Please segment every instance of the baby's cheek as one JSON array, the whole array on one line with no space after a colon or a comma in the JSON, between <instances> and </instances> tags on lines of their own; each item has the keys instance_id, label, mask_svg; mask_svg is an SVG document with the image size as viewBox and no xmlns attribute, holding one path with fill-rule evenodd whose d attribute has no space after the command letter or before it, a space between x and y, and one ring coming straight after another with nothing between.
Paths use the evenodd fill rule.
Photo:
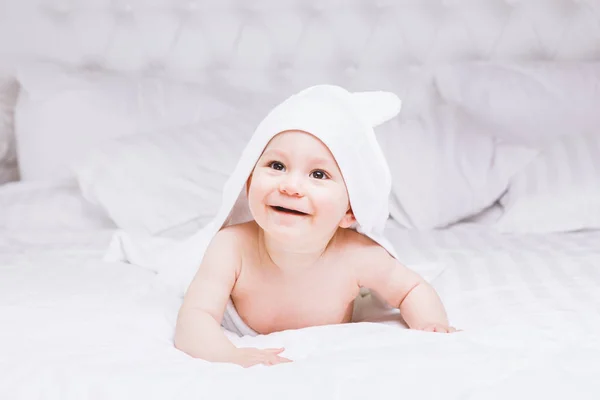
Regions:
<instances>
[{"instance_id":1,"label":"baby's cheek","mask_svg":"<svg viewBox=\"0 0 600 400\"><path fill-rule=\"evenodd\" d=\"M345 214L347 207L347 199L343 196L338 193L328 193L320 198L321 210L322 212L333 217L337 218L342 216Z\"/></svg>"},{"instance_id":2,"label":"baby's cheek","mask_svg":"<svg viewBox=\"0 0 600 400\"><path fill-rule=\"evenodd\" d=\"M260 197L264 194L269 183L268 179L265 179L261 174L257 174L253 176L249 190L249 197L255 198Z\"/></svg>"},{"instance_id":3,"label":"baby's cheek","mask_svg":"<svg viewBox=\"0 0 600 400\"><path fill-rule=\"evenodd\" d=\"M261 184L253 181L248 192L248 205L252 213L253 213L259 210L264 196L264 188L259 185Z\"/></svg>"}]
</instances>

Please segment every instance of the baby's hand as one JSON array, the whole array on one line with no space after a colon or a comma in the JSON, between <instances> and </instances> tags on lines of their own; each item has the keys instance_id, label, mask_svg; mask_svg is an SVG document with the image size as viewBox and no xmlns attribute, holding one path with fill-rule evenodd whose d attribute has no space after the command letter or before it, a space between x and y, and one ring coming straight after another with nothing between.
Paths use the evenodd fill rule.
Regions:
<instances>
[{"instance_id":1,"label":"baby's hand","mask_svg":"<svg viewBox=\"0 0 600 400\"><path fill-rule=\"evenodd\" d=\"M267 365L270 366L282 363L292 362L293 361L278 355L286 349L282 348L274 349L272 348L268 349L246 348L237 348L235 351L230 362L240 365L245 368L259 364Z\"/></svg>"},{"instance_id":2,"label":"baby's hand","mask_svg":"<svg viewBox=\"0 0 600 400\"><path fill-rule=\"evenodd\" d=\"M415 329L420 330L422 330L428 332L449 333L460 331L456 329L456 328L442 324L436 323L431 323L423 325Z\"/></svg>"}]
</instances>

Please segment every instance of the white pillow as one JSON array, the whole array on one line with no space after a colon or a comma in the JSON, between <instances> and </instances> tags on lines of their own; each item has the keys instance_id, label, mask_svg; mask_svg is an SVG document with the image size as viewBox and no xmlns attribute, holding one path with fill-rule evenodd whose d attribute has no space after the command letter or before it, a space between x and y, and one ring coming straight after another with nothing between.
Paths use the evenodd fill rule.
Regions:
<instances>
[{"instance_id":1,"label":"white pillow","mask_svg":"<svg viewBox=\"0 0 600 400\"><path fill-rule=\"evenodd\" d=\"M0 186L0 229L9 232L57 231L79 231L114 230L116 226L103 211L96 208L85 200L74 182L57 181L59 182L12 182Z\"/></svg>"},{"instance_id":2,"label":"white pillow","mask_svg":"<svg viewBox=\"0 0 600 400\"><path fill-rule=\"evenodd\" d=\"M462 63L440 67L435 73L435 82L444 101L460 106L472 114L508 128L501 134L504 139L526 143L533 143L566 134L588 131L600 125L600 91L597 86L600 81L600 63L543 63L482 63Z\"/></svg>"},{"instance_id":3,"label":"white pillow","mask_svg":"<svg viewBox=\"0 0 600 400\"><path fill-rule=\"evenodd\" d=\"M112 74L108 72L89 72L64 69L51 64L32 64L18 69L18 76L21 89L15 113L15 130L20 171L22 180L54 180L73 177L67 166L75 157L82 156L108 139L187 125L223 115L233 109L223 97L227 92L223 90L214 90L205 85L171 82L159 78Z\"/></svg>"},{"instance_id":4,"label":"white pillow","mask_svg":"<svg viewBox=\"0 0 600 400\"><path fill-rule=\"evenodd\" d=\"M542 149L540 155L526 168L513 177L508 191L502 198L500 202L504 209L503 215L494 226L501 231L513 233L535 233L566 232L587 229L600 229L600 133L565 136L546 144Z\"/></svg>"},{"instance_id":5,"label":"white pillow","mask_svg":"<svg viewBox=\"0 0 600 400\"><path fill-rule=\"evenodd\" d=\"M468 117L455 107L448 105L441 105L423 113L420 118L403 121L397 119L379 128L378 136L391 170L393 185L390 203L390 215L405 227L420 229L442 228L478 213L496 202L506 189L512 176L535 156L536 151L525 147L499 142L494 136L504 133L496 127Z\"/></svg>"},{"instance_id":6,"label":"white pillow","mask_svg":"<svg viewBox=\"0 0 600 400\"><path fill-rule=\"evenodd\" d=\"M18 90L18 85L15 79L7 74L8 72L0 72L0 184L17 180L19 179L16 149L14 137L13 118L14 111Z\"/></svg>"},{"instance_id":7,"label":"white pillow","mask_svg":"<svg viewBox=\"0 0 600 400\"><path fill-rule=\"evenodd\" d=\"M246 143L263 116L262 111L239 111L202 123L148 135L136 135L117 139L101 147L79 162L73 165L83 194L88 200L104 209L120 228L137 233L168 236L174 230L173 236L180 236L194 231L210 221L216 213L221 202L222 187L236 164Z\"/></svg>"}]
</instances>

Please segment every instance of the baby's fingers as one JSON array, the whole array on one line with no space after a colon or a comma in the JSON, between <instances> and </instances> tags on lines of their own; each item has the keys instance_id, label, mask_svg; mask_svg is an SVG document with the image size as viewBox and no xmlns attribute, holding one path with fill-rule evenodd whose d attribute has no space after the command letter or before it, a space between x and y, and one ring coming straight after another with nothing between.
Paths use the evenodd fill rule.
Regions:
<instances>
[{"instance_id":1,"label":"baby's fingers","mask_svg":"<svg viewBox=\"0 0 600 400\"><path fill-rule=\"evenodd\" d=\"M264 351L275 354L279 354L285 350L285 348L267 348L269 349L264 349Z\"/></svg>"},{"instance_id":2,"label":"baby's fingers","mask_svg":"<svg viewBox=\"0 0 600 400\"><path fill-rule=\"evenodd\" d=\"M276 364L292 362L293 361L289 359L278 355L279 354L285 350L282 348L280 349L267 349L268 353L264 354L263 363L265 365L276 365Z\"/></svg>"},{"instance_id":3,"label":"baby's fingers","mask_svg":"<svg viewBox=\"0 0 600 400\"><path fill-rule=\"evenodd\" d=\"M456 332L455 328L442 325L440 325L434 324L436 325L431 325L424 328L423 331L429 332L442 333L449 333Z\"/></svg>"},{"instance_id":4,"label":"baby's fingers","mask_svg":"<svg viewBox=\"0 0 600 400\"><path fill-rule=\"evenodd\" d=\"M435 332L442 333L451 333L456 331L456 329L452 327L442 326L437 326Z\"/></svg>"},{"instance_id":5,"label":"baby's fingers","mask_svg":"<svg viewBox=\"0 0 600 400\"><path fill-rule=\"evenodd\" d=\"M263 365L270 366L274 366L274 365L286 363L291 362L291 360L283 361L285 360L275 359L271 359L273 360L268 360L263 362Z\"/></svg>"},{"instance_id":6,"label":"baby's fingers","mask_svg":"<svg viewBox=\"0 0 600 400\"><path fill-rule=\"evenodd\" d=\"M273 356L275 357L270 357L266 358L263 362L264 365L272 366L273 365L284 363L292 362L292 360L286 359L288 358L277 356Z\"/></svg>"}]
</instances>

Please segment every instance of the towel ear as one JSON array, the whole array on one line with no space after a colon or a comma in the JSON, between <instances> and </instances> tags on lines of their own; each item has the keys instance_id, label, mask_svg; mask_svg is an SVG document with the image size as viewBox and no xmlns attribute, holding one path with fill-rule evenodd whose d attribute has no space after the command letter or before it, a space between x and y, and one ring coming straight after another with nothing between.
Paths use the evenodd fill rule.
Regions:
<instances>
[{"instance_id":1,"label":"towel ear","mask_svg":"<svg viewBox=\"0 0 600 400\"><path fill-rule=\"evenodd\" d=\"M321 84L309 87L297 93L295 96L301 96L316 92L324 95L328 94L332 94L346 101L350 101L361 115L364 120L374 128L375 127L388 121L396 116L400 111L402 102L398 96L391 92L381 91L349 92L340 86L328 84Z\"/></svg>"},{"instance_id":2,"label":"towel ear","mask_svg":"<svg viewBox=\"0 0 600 400\"><path fill-rule=\"evenodd\" d=\"M368 92L353 92L351 98L353 103L365 119L373 128L395 117L400 111L402 102L399 97L395 94L391 92L377 91L370 91Z\"/></svg>"}]
</instances>

